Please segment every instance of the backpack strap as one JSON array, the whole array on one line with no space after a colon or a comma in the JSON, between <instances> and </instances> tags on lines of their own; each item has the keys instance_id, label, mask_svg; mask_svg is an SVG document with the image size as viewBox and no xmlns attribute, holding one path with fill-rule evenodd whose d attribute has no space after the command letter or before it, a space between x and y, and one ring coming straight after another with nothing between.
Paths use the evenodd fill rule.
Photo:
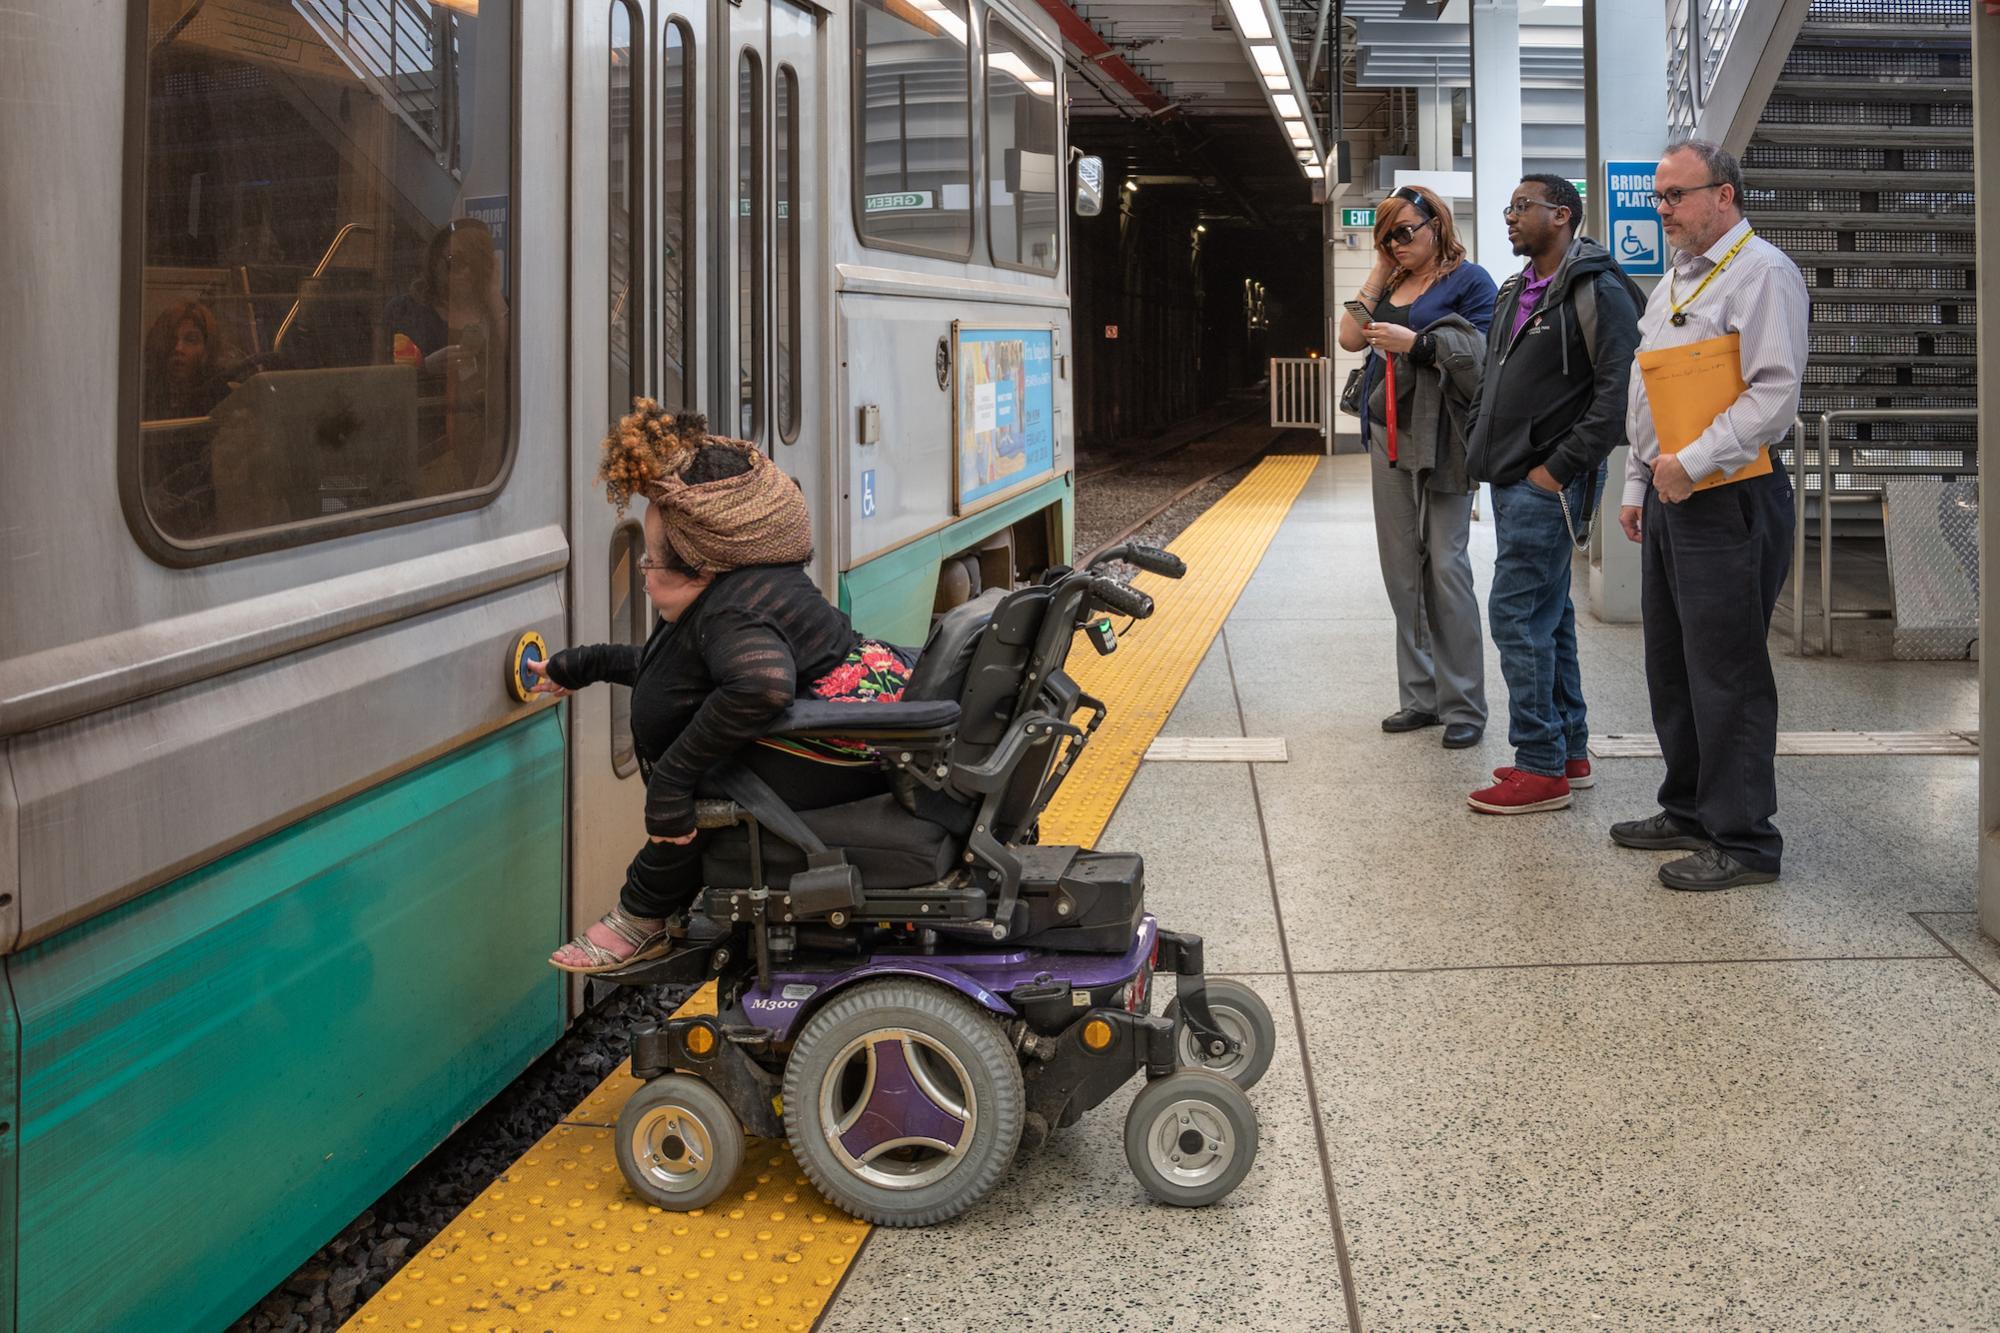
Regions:
<instances>
[{"instance_id":1,"label":"backpack strap","mask_svg":"<svg viewBox=\"0 0 2000 1333\"><path fill-rule=\"evenodd\" d=\"M1576 291L1574 304L1579 325L1583 336L1586 353L1594 370L1597 358L1598 313L1595 276L1591 280L1582 284Z\"/></svg>"}]
</instances>

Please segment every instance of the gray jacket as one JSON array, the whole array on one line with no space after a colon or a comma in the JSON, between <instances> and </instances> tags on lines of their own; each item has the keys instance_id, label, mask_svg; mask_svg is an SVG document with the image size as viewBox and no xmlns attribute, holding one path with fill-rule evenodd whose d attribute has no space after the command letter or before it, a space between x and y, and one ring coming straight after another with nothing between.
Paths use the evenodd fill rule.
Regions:
<instances>
[{"instance_id":1,"label":"gray jacket","mask_svg":"<svg viewBox=\"0 0 2000 1333\"><path fill-rule=\"evenodd\" d=\"M1467 409L1479 394L1487 337L1463 316L1451 313L1421 331L1435 338L1435 357L1430 365L1417 365L1408 354L1395 356L1395 372L1399 386L1414 379L1415 389L1407 419L1398 419L1398 455L1394 467L1423 476L1427 490L1445 494L1468 494L1475 488L1466 467ZM1386 379L1377 380L1368 406L1375 422L1386 421ZM1386 433L1375 444L1379 448L1386 446Z\"/></svg>"}]
</instances>

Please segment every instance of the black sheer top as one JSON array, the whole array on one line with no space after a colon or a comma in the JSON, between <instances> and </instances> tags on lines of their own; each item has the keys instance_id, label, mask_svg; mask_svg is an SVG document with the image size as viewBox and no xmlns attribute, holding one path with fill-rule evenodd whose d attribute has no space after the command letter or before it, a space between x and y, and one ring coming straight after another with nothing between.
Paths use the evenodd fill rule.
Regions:
<instances>
[{"instance_id":1,"label":"black sheer top","mask_svg":"<svg viewBox=\"0 0 2000 1333\"><path fill-rule=\"evenodd\" d=\"M840 665L862 642L845 615L827 602L800 566L757 566L720 574L677 623L659 622L645 645L587 644L556 653L547 664L549 677L570 690L601 681L633 687L631 718L636 752L647 777L645 821L649 835L675 837L694 831L693 791L701 775L754 739L810 685Z\"/></svg>"}]
</instances>

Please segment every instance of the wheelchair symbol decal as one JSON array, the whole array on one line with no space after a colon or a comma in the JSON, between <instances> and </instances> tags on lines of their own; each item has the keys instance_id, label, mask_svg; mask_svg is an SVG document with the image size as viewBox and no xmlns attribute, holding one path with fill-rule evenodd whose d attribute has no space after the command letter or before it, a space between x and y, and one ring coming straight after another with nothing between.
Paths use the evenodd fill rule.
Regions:
<instances>
[{"instance_id":1,"label":"wheelchair symbol decal","mask_svg":"<svg viewBox=\"0 0 2000 1333\"><path fill-rule=\"evenodd\" d=\"M861 493L861 518L872 518L876 511L875 474L873 470L863 471Z\"/></svg>"},{"instance_id":2,"label":"wheelchair symbol decal","mask_svg":"<svg viewBox=\"0 0 2000 1333\"><path fill-rule=\"evenodd\" d=\"M1614 240L1616 259L1626 266L1647 266L1660 264L1660 224L1654 219L1624 219L1616 222Z\"/></svg>"}]
</instances>

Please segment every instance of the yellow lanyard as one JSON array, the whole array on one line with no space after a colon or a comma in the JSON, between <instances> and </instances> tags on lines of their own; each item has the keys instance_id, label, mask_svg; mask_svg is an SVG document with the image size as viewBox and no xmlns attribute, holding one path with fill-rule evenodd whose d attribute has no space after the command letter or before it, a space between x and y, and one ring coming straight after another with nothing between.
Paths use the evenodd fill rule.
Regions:
<instances>
[{"instance_id":1,"label":"yellow lanyard","mask_svg":"<svg viewBox=\"0 0 2000 1333\"><path fill-rule=\"evenodd\" d=\"M1675 302L1674 295L1677 284L1677 269L1670 279L1670 322L1677 327L1685 325L1688 317L1682 312L1697 299L1707 287L1735 257L1755 234L1754 229L1747 231L1715 267L1710 271L1685 302Z\"/></svg>"}]
</instances>

